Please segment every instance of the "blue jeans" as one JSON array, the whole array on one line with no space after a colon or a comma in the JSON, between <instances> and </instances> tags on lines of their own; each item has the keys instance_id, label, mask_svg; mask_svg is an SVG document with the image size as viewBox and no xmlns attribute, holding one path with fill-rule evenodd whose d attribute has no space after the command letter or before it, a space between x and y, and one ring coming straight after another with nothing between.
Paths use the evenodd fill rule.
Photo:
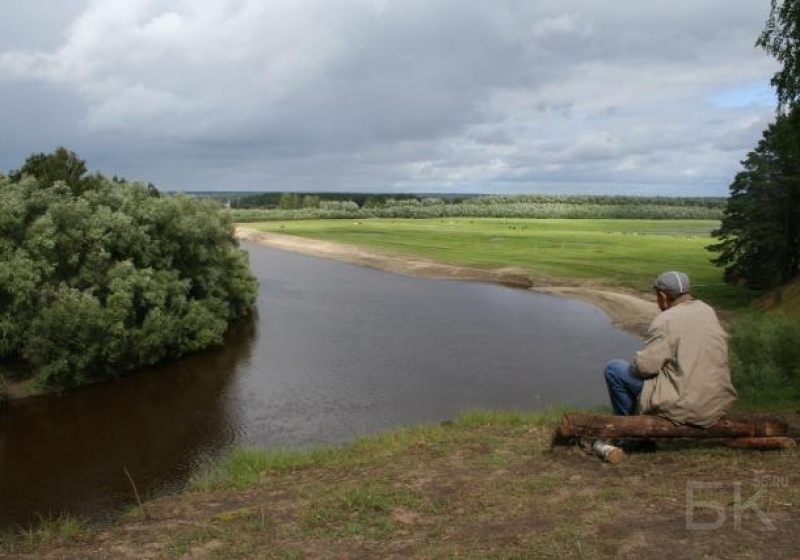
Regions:
<instances>
[{"instance_id":1,"label":"blue jeans","mask_svg":"<svg viewBox=\"0 0 800 560\"><path fill-rule=\"evenodd\" d=\"M616 415L635 415L638 397L642 390L643 382L629 362L621 359L612 359L606 364L604 372L612 407Z\"/></svg>"}]
</instances>

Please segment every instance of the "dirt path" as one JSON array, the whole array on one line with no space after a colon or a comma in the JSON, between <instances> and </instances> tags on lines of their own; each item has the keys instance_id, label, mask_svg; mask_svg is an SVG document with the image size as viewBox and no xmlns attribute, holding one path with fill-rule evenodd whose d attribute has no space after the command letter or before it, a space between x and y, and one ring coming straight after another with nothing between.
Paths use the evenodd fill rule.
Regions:
<instances>
[{"instance_id":1,"label":"dirt path","mask_svg":"<svg viewBox=\"0 0 800 560\"><path fill-rule=\"evenodd\" d=\"M595 286L550 286L538 285L527 276L524 270L512 267L488 270L447 264L414 256L384 253L351 245L303 238L295 236L263 232L239 225L236 229L237 237L265 246L367 266L386 271L423 277L494 282L525 288L535 291L579 299L595 305L603 310L617 327L641 336L658 311L655 303L634 295Z\"/></svg>"}]
</instances>

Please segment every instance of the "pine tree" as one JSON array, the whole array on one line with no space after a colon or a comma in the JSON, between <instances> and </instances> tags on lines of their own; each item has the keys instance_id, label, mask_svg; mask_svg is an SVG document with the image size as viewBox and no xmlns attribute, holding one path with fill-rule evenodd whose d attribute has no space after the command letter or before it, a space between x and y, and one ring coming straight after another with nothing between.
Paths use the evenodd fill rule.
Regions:
<instances>
[{"instance_id":1,"label":"pine tree","mask_svg":"<svg viewBox=\"0 0 800 560\"><path fill-rule=\"evenodd\" d=\"M730 195L720 228L712 233L721 242L710 246L709 250L719 253L714 263L725 268L725 279L730 282L741 283L753 288L771 288L791 280L800 273L800 105L794 103L786 114L780 115L765 131L755 150L751 151L742 163L744 170L738 173L730 187Z\"/></svg>"}]
</instances>

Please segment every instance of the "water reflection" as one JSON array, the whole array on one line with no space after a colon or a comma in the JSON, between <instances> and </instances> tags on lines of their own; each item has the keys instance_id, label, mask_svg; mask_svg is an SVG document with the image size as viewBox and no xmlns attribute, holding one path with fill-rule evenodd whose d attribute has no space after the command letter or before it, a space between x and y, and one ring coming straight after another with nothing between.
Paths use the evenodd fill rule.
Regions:
<instances>
[{"instance_id":1,"label":"water reflection","mask_svg":"<svg viewBox=\"0 0 800 560\"><path fill-rule=\"evenodd\" d=\"M213 455L236 438L238 422L235 411L225 404L239 365L249 360L257 333L257 320L250 320L233 328L224 347L188 357L170 366L155 368L121 380L78 390L61 397L39 397L13 403L7 413L0 416L0 525L23 524L62 511L95 517L133 499L132 490L122 468L127 468L142 494L151 495L181 483L192 469L209 454Z\"/></svg>"}]
</instances>

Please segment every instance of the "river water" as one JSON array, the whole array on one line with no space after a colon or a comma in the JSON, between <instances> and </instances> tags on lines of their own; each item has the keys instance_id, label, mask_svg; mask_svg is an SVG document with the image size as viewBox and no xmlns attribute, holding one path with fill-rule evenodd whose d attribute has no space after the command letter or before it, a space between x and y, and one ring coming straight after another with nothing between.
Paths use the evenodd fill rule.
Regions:
<instances>
[{"instance_id":1,"label":"river water","mask_svg":"<svg viewBox=\"0 0 800 560\"><path fill-rule=\"evenodd\" d=\"M0 418L0 526L20 525L64 511L96 519L107 518L134 499L126 468L144 496L152 496L181 487L193 469L235 444L270 446L304 446L316 443L335 443L398 426L449 419L462 411L481 406L531 410L562 402L587 407L607 402L601 371L605 361L613 356L629 357L641 344L637 338L614 329L603 312L587 303L491 284L414 278L244 243L260 283L257 316L232 330L224 346L122 379L56 396L39 397L15 402Z\"/></svg>"}]
</instances>

